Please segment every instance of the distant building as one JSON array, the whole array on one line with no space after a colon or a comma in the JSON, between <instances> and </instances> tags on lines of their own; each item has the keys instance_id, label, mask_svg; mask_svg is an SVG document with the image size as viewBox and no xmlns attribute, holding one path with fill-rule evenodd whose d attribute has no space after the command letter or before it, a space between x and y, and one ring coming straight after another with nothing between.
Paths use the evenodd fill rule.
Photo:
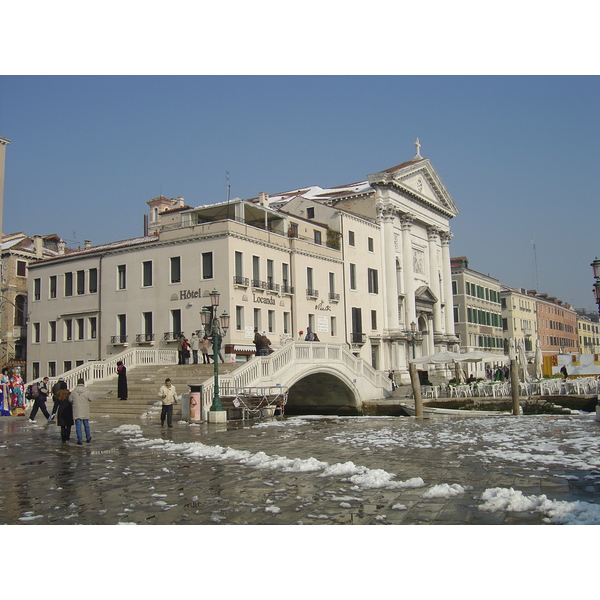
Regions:
<instances>
[{"instance_id":1,"label":"distant building","mask_svg":"<svg viewBox=\"0 0 600 600\"><path fill-rule=\"evenodd\" d=\"M579 314L577 320L577 325L579 348L579 352L582 354L600 354L600 326L597 320L593 321L590 317Z\"/></svg>"},{"instance_id":2,"label":"distant building","mask_svg":"<svg viewBox=\"0 0 600 600\"><path fill-rule=\"evenodd\" d=\"M0 277L0 364L2 368L7 366L12 368L19 367L24 375L26 360L28 308L29 303L28 280L28 268L34 262L53 257L65 252L65 245L61 238L56 234L44 236L38 235L31 237L21 232L3 236L1 246ZM32 292L37 299L41 291L38 287L34 287Z\"/></svg>"},{"instance_id":3,"label":"distant building","mask_svg":"<svg viewBox=\"0 0 600 600\"><path fill-rule=\"evenodd\" d=\"M460 346L462 351L468 352L478 350L499 354L504 353L504 342L502 326L502 312L500 288L499 280L470 269L467 256L451 258L452 287L453 293L455 331L460 338Z\"/></svg>"},{"instance_id":4,"label":"distant building","mask_svg":"<svg viewBox=\"0 0 600 600\"><path fill-rule=\"evenodd\" d=\"M500 292L502 308L502 325L504 340L504 352L508 355L510 347L514 348L515 341L523 343L528 359L534 359L537 337L537 316L536 311L537 305L536 300L527 295L527 290L522 288L511 288L503 285Z\"/></svg>"},{"instance_id":5,"label":"distant building","mask_svg":"<svg viewBox=\"0 0 600 600\"><path fill-rule=\"evenodd\" d=\"M545 293L539 293L535 290L528 290L527 295L536 300L537 328L542 350L544 356L554 356L559 354L578 353L579 347L577 322L578 314L571 305Z\"/></svg>"}]
</instances>

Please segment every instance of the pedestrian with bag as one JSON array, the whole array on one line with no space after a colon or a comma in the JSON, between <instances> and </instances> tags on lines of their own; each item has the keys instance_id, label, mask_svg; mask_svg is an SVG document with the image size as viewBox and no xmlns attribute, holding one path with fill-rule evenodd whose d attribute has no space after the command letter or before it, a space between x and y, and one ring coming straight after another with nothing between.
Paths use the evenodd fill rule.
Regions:
<instances>
[{"instance_id":1,"label":"pedestrian with bag","mask_svg":"<svg viewBox=\"0 0 600 600\"><path fill-rule=\"evenodd\" d=\"M70 393L65 382L65 387L58 390L53 396L54 402L57 407L56 423L61 429L61 439L64 444L70 440L71 430L74 423L73 414L73 407L69 399Z\"/></svg>"},{"instance_id":2,"label":"pedestrian with bag","mask_svg":"<svg viewBox=\"0 0 600 600\"><path fill-rule=\"evenodd\" d=\"M201 346L201 350L203 359L203 364L210 364L209 351L209 341L207 336L204 336L202 340Z\"/></svg>"},{"instance_id":3,"label":"pedestrian with bag","mask_svg":"<svg viewBox=\"0 0 600 600\"><path fill-rule=\"evenodd\" d=\"M32 386L32 398L34 401L33 407L29 417L29 422L34 424L38 410L41 410L47 421L50 421L50 415L46 406L47 398L50 393L48 387L49 379L46 375L39 384L34 383Z\"/></svg>"},{"instance_id":4,"label":"pedestrian with bag","mask_svg":"<svg viewBox=\"0 0 600 600\"><path fill-rule=\"evenodd\" d=\"M173 404L177 403L175 387L172 384L170 378L167 378L164 385L159 389L158 395L161 399L162 403L161 417L161 427L164 427L165 418L167 421L168 427L172 427Z\"/></svg>"},{"instance_id":5,"label":"pedestrian with bag","mask_svg":"<svg viewBox=\"0 0 600 600\"><path fill-rule=\"evenodd\" d=\"M186 355L188 351L189 345L187 339L182 331L178 340L178 356L179 360L178 364L182 365L186 363Z\"/></svg>"},{"instance_id":6,"label":"pedestrian with bag","mask_svg":"<svg viewBox=\"0 0 600 600\"><path fill-rule=\"evenodd\" d=\"M200 347L200 343L199 338L196 332L193 332L191 337L190 346L193 358L193 364L198 364L198 352Z\"/></svg>"},{"instance_id":7,"label":"pedestrian with bag","mask_svg":"<svg viewBox=\"0 0 600 600\"><path fill-rule=\"evenodd\" d=\"M77 445L82 445L82 425L86 435L86 442L90 443L92 439L89 424L90 412L89 403L93 401L93 397L84 384L84 380L81 378L77 380L77 385L69 396L69 401L73 407L73 418L75 422L77 441Z\"/></svg>"},{"instance_id":8,"label":"pedestrian with bag","mask_svg":"<svg viewBox=\"0 0 600 600\"><path fill-rule=\"evenodd\" d=\"M67 389L67 384L61 376L58 381L53 385L52 389L53 407L50 416L48 420L51 423L54 419L57 413L58 407L58 402L56 398L57 393L62 389Z\"/></svg>"}]
</instances>

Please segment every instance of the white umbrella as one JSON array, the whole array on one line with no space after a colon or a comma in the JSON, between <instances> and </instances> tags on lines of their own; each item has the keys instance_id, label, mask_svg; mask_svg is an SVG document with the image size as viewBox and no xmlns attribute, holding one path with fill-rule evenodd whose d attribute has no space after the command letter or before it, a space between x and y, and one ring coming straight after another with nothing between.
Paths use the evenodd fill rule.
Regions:
<instances>
[{"instance_id":1,"label":"white umbrella","mask_svg":"<svg viewBox=\"0 0 600 600\"><path fill-rule=\"evenodd\" d=\"M527 382L529 380L528 369L527 371L528 366L525 350L524 344L523 340L519 340L517 347L517 358L519 366L522 371L523 382Z\"/></svg>"},{"instance_id":2,"label":"white umbrella","mask_svg":"<svg viewBox=\"0 0 600 600\"><path fill-rule=\"evenodd\" d=\"M535 364L535 376L537 380L541 380L543 376L542 368L543 360L541 346L539 339L536 341L535 360L534 358Z\"/></svg>"},{"instance_id":3,"label":"white umbrella","mask_svg":"<svg viewBox=\"0 0 600 600\"><path fill-rule=\"evenodd\" d=\"M452 362L458 359L462 356L461 354L447 351L443 351L441 352L410 360L409 362L417 364L440 364Z\"/></svg>"}]
</instances>

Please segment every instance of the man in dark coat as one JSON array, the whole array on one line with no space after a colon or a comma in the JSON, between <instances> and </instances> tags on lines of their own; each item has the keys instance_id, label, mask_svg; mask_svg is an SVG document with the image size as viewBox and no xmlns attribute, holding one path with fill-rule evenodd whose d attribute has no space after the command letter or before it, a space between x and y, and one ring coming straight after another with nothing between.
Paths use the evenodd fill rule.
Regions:
<instances>
[{"instance_id":1,"label":"man in dark coat","mask_svg":"<svg viewBox=\"0 0 600 600\"><path fill-rule=\"evenodd\" d=\"M65 387L58 390L54 397L55 404L58 405L57 419L56 424L61 427L61 439L64 444L70 440L71 428L74 425L72 404L69 400L70 393L65 384Z\"/></svg>"}]
</instances>

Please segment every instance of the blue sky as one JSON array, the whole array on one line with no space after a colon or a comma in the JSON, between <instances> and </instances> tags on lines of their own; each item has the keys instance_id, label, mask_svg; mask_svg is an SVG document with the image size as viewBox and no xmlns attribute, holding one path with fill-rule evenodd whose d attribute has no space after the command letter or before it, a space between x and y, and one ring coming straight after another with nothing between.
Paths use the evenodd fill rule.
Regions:
<instances>
[{"instance_id":1,"label":"blue sky","mask_svg":"<svg viewBox=\"0 0 600 600\"><path fill-rule=\"evenodd\" d=\"M158 195L181 196L192 206L226 200L226 171L230 173L231 197L251 198L263 191L271 194L308 185L333 186L364 180L367 175L410 159L415 154L414 139L420 137L422 155L431 160L460 210L453 222L452 256L467 255L471 267L514 287L534 288L595 312L590 263L600 251L596 222L599 194L595 179L600 152L600 122L598 116L600 78L593 76L6 76L0 77L0 135L11 140L6 155L4 232L57 233L74 244L89 238L93 245L142 235L146 201Z\"/></svg>"}]
</instances>

